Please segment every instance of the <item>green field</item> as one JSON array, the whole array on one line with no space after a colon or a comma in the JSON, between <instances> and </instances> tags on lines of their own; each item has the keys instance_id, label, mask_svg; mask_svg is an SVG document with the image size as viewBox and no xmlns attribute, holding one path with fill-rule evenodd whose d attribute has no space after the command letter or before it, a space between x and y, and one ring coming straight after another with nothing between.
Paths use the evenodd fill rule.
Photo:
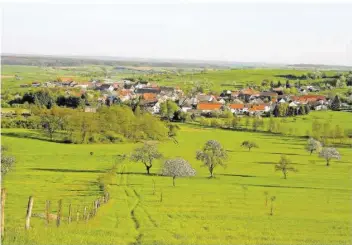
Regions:
<instances>
[{"instance_id":1,"label":"green field","mask_svg":"<svg viewBox=\"0 0 352 245\"><path fill-rule=\"evenodd\" d=\"M289 75L298 76L312 72L309 70L283 69L272 69L254 68L252 69L242 69L220 70L211 70L204 73L196 73L194 74L190 73L178 75L163 75L159 77L161 83L166 85L173 86L184 86L191 82L208 82L212 83L211 89L215 91L221 91L225 89L236 90L244 87L248 84L253 84L260 85L263 80L272 81L276 83L279 81L284 85L287 79L285 76ZM325 73L329 76L335 74L335 72L329 71ZM304 84L308 82L307 80L301 80L301 84ZM290 79L291 83L293 83L297 80L293 79Z\"/></svg>"},{"instance_id":2,"label":"green field","mask_svg":"<svg viewBox=\"0 0 352 245\"><path fill-rule=\"evenodd\" d=\"M198 71L194 72L185 69L182 73L172 72L174 68L153 67L154 72L164 71L167 74L144 74L142 67L134 67L130 70L126 70L122 72L107 66L106 68L110 71L110 75L112 79L131 78L129 77L140 78L153 81L161 85L174 86L178 86L182 88L188 87L193 82L199 82L201 83L208 82L212 84L210 88L211 90L219 92L225 89L235 90L244 87L248 84L255 84L260 85L263 80L285 83L287 79L285 76L289 75L298 76L312 72L311 70L287 69L272 69L258 68L213 70L209 70L204 73ZM97 66L89 65L73 67L42 67L30 66L4 65L2 68L2 88L11 91L25 91L27 88L20 88L20 84L26 84L36 81L43 82L61 77L69 77L73 78L77 81L87 81L93 77L102 79L102 76L94 76L94 74L98 74L102 72L101 66ZM301 80L301 84L313 82L318 82L321 80ZM333 71L326 71L326 76L332 76L337 73ZM15 80L15 73L23 79L21 80ZM295 83L296 79L290 78L291 83ZM133 69L142 69L135 71Z\"/></svg>"},{"instance_id":3,"label":"green field","mask_svg":"<svg viewBox=\"0 0 352 245\"><path fill-rule=\"evenodd\" d=\"M170 141L160 143L159 147L165 158L180 156L188 160L197 171L197 176L190 178L176 179L176 187L172 187L172 179L168 177L144 175L145 169L141 163L120 162L111 190L111 201L99 209L97 216L87 222L82 221L69 224L64 220L60 228L55 228L55 221L46 228L44 220L34 217L31 221L31 228L28 232L24 231L26 207L30 194L34 196L34 213L43 213L46 199L51 201L55 213L58 199L64 199L64 216L67 216L69 202L73 205L74 213L77 208L82 212L83 206L88 205L101 194L98 187L97 178L114 164L114 155L131 152L137 145L128 143L99 145L68 145L15 137L11 132L19 132L19 129L2 129L2 144L10 146L10 153L17 157L16 168L5 177L3 185L7 188L5 237L4 244L350 244L352 228L351 219L351 197L352 151L348 148L338 148L343 158L338 161L333 161L330 167L326 166L324 160L303 150L306 139L261 133L240 132L225 130L206 129L195 126L181 126L177 145ZM215 139L221 142L228 151L230 158L225 169L220 167L214 170L216 178L210 179L206 168L201 167L201 162L195 161L195 153L208 139ZM278 162L281 154L288 155L299 172L289 174L286 180L282 178L282 172L274 172L274 164ZM273 216L269 215L270 201L266 207L264 191L276 197ZM240 147L242 140L255 140L260 148L249 151ZM160 161L151 169L151 173L160 173ZM153 179L155 183L155 192L153 195Z\"/></svg>"}]
</instances>

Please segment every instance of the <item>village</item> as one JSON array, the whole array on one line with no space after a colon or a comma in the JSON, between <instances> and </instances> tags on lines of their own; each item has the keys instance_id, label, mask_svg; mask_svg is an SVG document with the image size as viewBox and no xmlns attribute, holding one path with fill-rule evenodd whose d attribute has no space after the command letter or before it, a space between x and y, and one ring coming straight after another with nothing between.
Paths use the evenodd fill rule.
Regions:
<instances>
[{"instance_id":1,"label":"village","mask_svg":"<svg viewBox=\"0 0 352 245\"><path fill-rule=\"evenodd\" d=\"M186 94L178 87L160 86L155 83L147 81L140 81L122 80L117 82L109 81L98 81L94 80L87 82L76 82L72 79L68 78L60 78L59 81L50 81L42 83L34 82L30 85L21 85L21 87L28 86L36 88L65 88L67 95L81 96L92 91L98 92L99 96L94 106L87 104L85 108L85 112L95 112L98 107L102 105L110 105L118 103L131 104L132 101L138 100L140 106L145 110L153 114L159 114L160 110L160 104L169 100L174 101L178 106L180 111L189 113L198 116L206 116L211 117L213 112L219 112L228 110L235 115L247 115L270 116L277 105L286 104L292 115L302 114L300 110L329 110L332 100L323 95L318 94L319 88L310 85L297 87L298 95L286 94L284 91L287 85L271 88L270 90L260 91L250 87L245 88L238 90L225 90L217 95L213 93L203 93L196 91L190 94ZM339 105L344 107L344 104Z\"/></svg>"}]
</instances>

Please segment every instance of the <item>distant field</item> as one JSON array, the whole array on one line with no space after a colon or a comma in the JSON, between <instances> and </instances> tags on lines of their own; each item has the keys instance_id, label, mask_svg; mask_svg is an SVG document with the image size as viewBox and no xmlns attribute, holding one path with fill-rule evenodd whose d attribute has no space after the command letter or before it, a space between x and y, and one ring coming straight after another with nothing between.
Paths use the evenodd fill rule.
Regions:
<instances>
[{"instance_id":1,"label":"distant field","mask_svg":"<svg viewBox=\"0 0 352 245\"><path fill-rule=\"evenodd\" d=\"M292 69L288 70L282 69L234 69L230 70L207 71L206 73L186 74L177 76L175 75L162 75L160 78L161 83L167 85L173 86L178 85L182 85L190 81L197 82L213 82L213 90L217 91L221 91L224 89L238 89L243 87L248 83L261 84L262 80L273 81L276 83L279 81L284 84L288 78L284 77L289 75L300 76L311 71L308 70L296 70ZM334 74L334 72L325 72L328 76ZM303 80L302 83L303 84L308 81ZM288 79L292 82L297 80Z\"/></svg>"},{"instance_id":2,"label":"distant field","mask_svg":"<svg viewBox=\"0 0 352 245\"><path fill-rule=\"evenodd\" d=\"M208 129L182 125L178 138L179 144L164 142L160 144L160 149L166 158L179 156L188 160L197 171L196 177L190 178L176 179L176 187L172 187L172 178L157 176L145 176L143 164L126 162L120 164L111 191L111 201L99 210L98 215L86 224L82 221L68 225L65 220L60 228L55 228L55 221L45 228L44 220L33 217L31 231L24 233L24 219L29 194L34 196L34 213L44 212L45 200L51 200L55 213L59 197L64 199L64 216L67 216L69 202L76 209L91 204L92 200L101 194L97 185L97 178L113 164L114 154L128 153L137 145L128 143L124 144L90 145L68 145L15 137L10 133L27 132L27 130L2 129L2 144L8 145L12 154L17 158L16 169L5 176L4 185L8 191L6 203L6 223L4 244L261 244L349 244L351 240L351 197L352 151L346 147L339 150L343 158L339 161L333 161L330 167L326 167L324 160L310 154L304 150L305 139L267 134ZM208 173L195 158L195 152L209 139L219 140L228 151L230 158L226 169L215 168L215 179L208 179ZM274 164L278 162L281 154L285 154L291 159L298 172L289 174L287 180L283 179L282 172L274 172ZM260 147L249 152L239 146L243 140L255 140ZM266 207L264 191L275 197L273 217L269 215L270 203ZM160 173L160 161L152 169L151 173ZM320 117L319 113L313 113L307 117ZM153 196L153 179L156 185L156 192ZM159 201L162 192L164 201ZM332 120L341 120L343 116ZM94 152L93 157L88 152Z\"/></svg>"},{"instance_id":3,"label":"distant field","mask_svg":"<svg viewBox=\"0 0 352 245\"><path fill-rule=\"evenodd\" d=\"M296 80L286 76L290 75L295 76L300 76L312 71L306 70L284 69L242 69L220 70L209 70L205 73L200 73L198 68L196 72L192 72L191 69L182 69L182 72L175 72L179 70L172 67L150 67L126 66L127 70L113 70L112 67L107 67L112 78L117 80L130 77L138 78L140 77L154 81L162 85L173 86L178 86L183 88L190 85L190 82L209 82L213 84L211 89L219 92L225 89L235 90L244 87L248 84L252 83L260 85L263 80L278 82L279 81L284 84L288 78L293 84ZM2 68L2 89L23 91L27 88L19 88L20 84L24 84L36 81L42 82L60 77L73 77L78 81L87 81L92 77L86 74L103 71L99 66L58 67L55 68L49 67L23 66L11 65L4 65ZM145 74L144 71L148 71L152 69L155 72L165 72L168 74ZM324 72L329 76L336 74L332 71ZM15 73L23 79L21 80L15 80ZM302 85L309 81L301 80ZM315 82L315 80L310 81Z\"/></svg>"},{"instance_id":4,"label":"distant field","mask_svg":"<svg viewBox=\"0 0 352 245\"><path fill-rule=\"evenodd\" d=\"M312 132L312 126L315 120L322 124L329 123L330 127L333 128L338 125L344 130L352 130L352 113L348 112L344 112L322 111L311 111L309 115L292 117L282 118L274 118L282 122L282 124L287 130L291 128L294 135L299 136L306 136L307 131ZM267 124L269 120L268 118L264 118L264 122Z\"/></svg>"}]
</instances>

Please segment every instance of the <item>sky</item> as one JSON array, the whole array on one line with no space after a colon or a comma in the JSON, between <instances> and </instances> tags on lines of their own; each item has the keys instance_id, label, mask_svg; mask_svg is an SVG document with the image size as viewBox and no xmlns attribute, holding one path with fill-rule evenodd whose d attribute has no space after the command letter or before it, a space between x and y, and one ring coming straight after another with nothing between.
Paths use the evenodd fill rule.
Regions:
<instances>
[{"instance_id":1,"label":"sky","mask_svg":"<svg viewBox=\"0 0 352 245\"><path fill-rule=\"evenodd\" d=\"M279 63L294 64L298 63L344 65L352 65L352 4L314 3L307 4L303 3L225 3L183 3L169 4L71 4L19 3L2 5L2 19L1 48L2 53L60 55L91 56L103 56L168 59L206 60Z\"/></svg>"}]
</instances>

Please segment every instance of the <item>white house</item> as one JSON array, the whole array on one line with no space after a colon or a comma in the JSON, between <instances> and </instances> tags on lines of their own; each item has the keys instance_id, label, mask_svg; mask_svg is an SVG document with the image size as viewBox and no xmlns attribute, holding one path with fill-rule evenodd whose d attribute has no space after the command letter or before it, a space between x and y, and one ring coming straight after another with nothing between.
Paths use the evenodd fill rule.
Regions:
<instances>
[{"instance_id":1,"label":"white house","mask_svg":"<svg viewBox=\"0 0 352 245\"><path fill-rule=\"evenodd\" d=\"M160 112L160 104L158 101L152 108L152 114L159 114Z\"/></svg>"}]
</instances>

